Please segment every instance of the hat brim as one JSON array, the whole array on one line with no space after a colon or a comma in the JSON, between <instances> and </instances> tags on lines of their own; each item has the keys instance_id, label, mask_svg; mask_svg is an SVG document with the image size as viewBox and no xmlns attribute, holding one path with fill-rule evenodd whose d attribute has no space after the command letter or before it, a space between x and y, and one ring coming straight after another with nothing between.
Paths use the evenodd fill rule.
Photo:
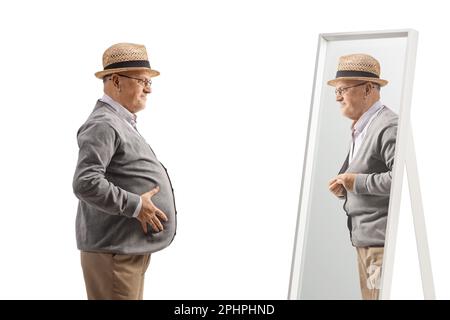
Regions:
<instances>
[{"instance_id":1,"label":"hat brim","mask_svg":"<svg viewBox=\"0 0 450 320\"><path fill-rule=\"evenodd\" d=\"M160 72L156 70L151 69L144 67L126 67L124 68L120 68L104 70L95 73L95 76L100 79L102 79L107 75L121 72L130 71L146 71L150 73L150 77L155 77L160 75Z\"/></svg>"},{"instance_id":2,"label":"hat brim","mask_svg":"<svg viewBox=\"0 0 450 320\"><path fill-rule=\"evenodd\" d=\"M363 81L372 82L379 84L382 87L389 83L388 82L388 81L383 79L367 77L339 77L335 79L333 79L328 81L327 84L331 86L336 86L336 84L338 81L345 80L359 80Z\"/></svg>"}]
</instances>

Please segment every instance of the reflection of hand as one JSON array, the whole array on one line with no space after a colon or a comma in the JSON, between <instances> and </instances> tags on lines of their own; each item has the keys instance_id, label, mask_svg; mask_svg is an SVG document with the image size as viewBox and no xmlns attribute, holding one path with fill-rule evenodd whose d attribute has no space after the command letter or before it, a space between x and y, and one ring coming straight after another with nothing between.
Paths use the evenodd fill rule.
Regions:
<instances>
[{"instance_id":1,"label":"reflection of hand","mask_svg":"<svg viewBox=\"0 0 450 320\"><path fill-rule=\"evenodd\" d=\"M341 174L336 177L338 182L344 186L345 190L350 191L356 190L355 189L355 187L356 173L344 173L342 174Z\"/></svg>"},{"instance_id":2,"label":"reflection of hand","mask_svg":"<svg viewBox=\"0 0 450 320\"><path fill-rule=\"evenodd\" d=\"M344 197L347 191L352 192L354 189L354 185L356 177L357 174L353 173L345 173L337 176L331 180L329 182L329 190L338 197Z\"/></svg>"},{"instance_id":3,"label":"reflection of hand","mask_svg":"<svg viewBox=\"0 0 450 320\"><path fill-rule=\"evenodd\" d=\"M164 221L168 221L167 216L159 209L155 206L151 200L151 197L159 191L159 187L158 186L153 189L141 195L142 202L142 206L137 219L140 221L145 234L147 234L147 222L155 232L159 232L164 229L160 219Z\"/></svg>"},{"instance_id":4,"label":"reflection of hand","mask_svg":"<svg viewBox=\"0 0 450 320\"><path fill-rule=\"evenodd\" d=\"M351 192L354 191L354 187L356 176L356 174L354 173L343 173L345 174L341 174L336 177L336 181L343 186L346 190Z\"/></svg>"},{"instance_id":5,"label":"reflection of hand","mask_svg":"<svg viewBox=\"0 0 450 320\"><path fill-rule=\"evenodd\" d=\"M333 179L329 181L329 189L336 197L340 198L345 197L346 190L345 189L343 185L337 181L337 178L333 178Z\"/></svg>"}]
</instances>

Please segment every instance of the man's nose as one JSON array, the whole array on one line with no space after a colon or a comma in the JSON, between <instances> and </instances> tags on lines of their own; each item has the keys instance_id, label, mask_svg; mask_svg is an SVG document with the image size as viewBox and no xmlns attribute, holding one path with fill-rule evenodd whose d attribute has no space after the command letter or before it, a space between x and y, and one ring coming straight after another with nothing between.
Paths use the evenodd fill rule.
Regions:
<instances>
[{"instance_id":1,"label":"man's nose","mask_svg":"<svg viewBox=\"0 0 450 320\"><path fill-rule=\"evenodd\" d=\"M144 92L147 94L150 94L152 91L151 87L147 86L144 88Z\"/></svg>"},{"instance_id":2,"label":"man's nose","mask_svg":"<svg viewBox=\"0 0 450 320\"><path fill-rule=\"evenodd\" d=\"M336 100L337 102L341 102L343 99L344 98L340 95L336 95Z\"/></svg>"}]
</instances>

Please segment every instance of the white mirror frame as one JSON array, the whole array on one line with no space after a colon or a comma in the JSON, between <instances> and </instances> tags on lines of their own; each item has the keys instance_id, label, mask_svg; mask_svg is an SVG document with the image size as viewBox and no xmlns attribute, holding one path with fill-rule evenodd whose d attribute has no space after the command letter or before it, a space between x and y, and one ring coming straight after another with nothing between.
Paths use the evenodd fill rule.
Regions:
<instances>
[{"instance_id":1,"label":"white mirror frame","mask_svg":"<svg viewBox=\"0 0 450 320\"><path fill-rule=\"evenodd\" d=\"M406 167L409 184L411 203L422 281L422 285L425 299L434 299L435 295L422 204L415 154L410 122L410 108L411 104L418 36L418 32L411 29L398 30L338 33L320 34L318 44L309 118L307 141L305 149L300 197L289 288L288 299L299 299L301 290L304 263L303 259L308 227L313 167L319 118L319 110L327 48L328 43L332 41L374 39L406 37L407 41L401 99L399 113L399 122L392 182L391 187L388 220L387 224L380 299L389 299L390 295L400 207L404 168Z\"/></svg>"}]
</instances>

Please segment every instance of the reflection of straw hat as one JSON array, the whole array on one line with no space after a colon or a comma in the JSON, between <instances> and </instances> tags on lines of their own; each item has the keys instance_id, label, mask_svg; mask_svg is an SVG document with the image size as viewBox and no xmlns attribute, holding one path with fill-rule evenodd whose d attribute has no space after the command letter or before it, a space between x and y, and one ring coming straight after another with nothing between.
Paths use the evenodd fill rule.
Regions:
<instances>
[{"instance_id":1,"label":"reflection of straw hat","mask_svg":"<svg viewBox=\"0 0 450 320\"><path fill-rule=\"evenodd\" d=\"M144 45L128 43L118 43L108 48L103 55L103 64L104 70L95 73L95 76L100 79L109 74L127 71L146 70L150 72L150 77L154 77L160 74L158 71L151 69L146 49Z\"/></svg>"},{"instance_id":2,"label":"reflection of straw hat","mask_svg":"<svg viewBox=\"0 0 450 320\"><path fill-rule=\"evenodd\" d=\"M381 86L387 85L388 81L386 80L380 79L380 65L378 61L370 55L364 54L350 54L339 58L338 70L336 74L336 79L331 80L327 82L328 85L335 86L337 81L342 80L362 80L377 83Z\"/></svg>"}]
</instances>

